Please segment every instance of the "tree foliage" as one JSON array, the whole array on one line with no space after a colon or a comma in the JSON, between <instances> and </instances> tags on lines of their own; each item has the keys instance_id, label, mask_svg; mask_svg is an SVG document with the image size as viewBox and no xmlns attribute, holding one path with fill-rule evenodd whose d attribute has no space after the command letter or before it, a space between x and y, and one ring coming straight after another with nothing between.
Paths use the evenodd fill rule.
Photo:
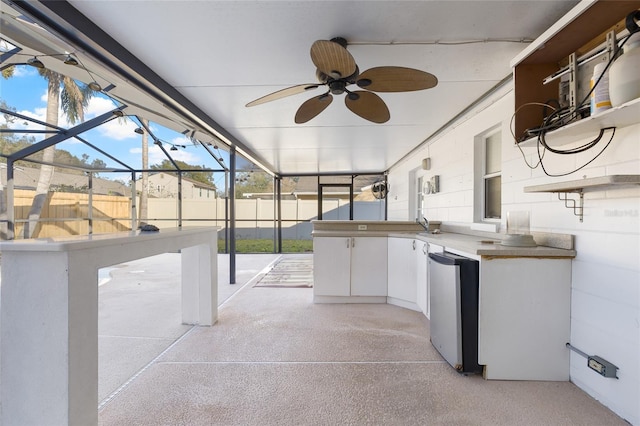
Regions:
<instances>
[{"instance_id":1,"label":"tree foliage","mask_svg":"<svg viewBox=\"0 0 640 426\"><path fill-rule=\"evenodd\" d=\"M30 146L36 143L35 137L21 133L0 133L0 134L0 154L7 156ZM80 158L63 149L56 149L54 153L54 163L79 167L101 169L106 168L106 163L100 159L94 159L90 161L90 156L84 153ZM9 130L16 121L15 117L8 114L4 114L4 120L0 128ZM18 161L15 166L36 168L41 166L39 164L27 161ZM81 170L59 167L54 168L65 173L76 174L83 174ZM44 152L40 151L29 156L27 158L38 161L42 161ZM6 105L5 101L0 100L0 106L6 110L15 111L15 109ZM0 158L0 162L6 162L6 158Z\"/></svg>"},{"instance_id":2,"label":"tree foliage","mask_svg":"<svg viewBox=\"0 0 640 426\"><path fill-rule=\"evenodd\" d=\"M274 185L273 177L266 173L261 171L250 171L248 172L240 172L236 174L235 190L236 198L246 198L248 194L268 194L267 196L273 195ZM298 179L296 178L287 177L281 180L281 191L284 193L291 193L296 187Z\"/></svg>"},{"instance_id":3,"label":"tree foliage","mask_svg":"<svg viewBox=\"0 0 640 426\"><path fill-rule=\"evenodd\" d=\"M235 191L235 198L245 198L245 194L257 194L266 193L273 194L273 178L266 173L262 172L240 172L236 174Z\"/></svg>"},{"instance_id":4,"label":"tree foliage","mask_svg":"<svg viewBox=\"0 0 640 426\"><path fill-rule=\"evenodd\" d=\"M190 171L183 173L183 177L208 185L215 186L214 181L213 172L207 171ZM152 165L150 169L157 170L165 170L176 171L176 169L168 159L164 159L161 164ZM206 169L204 166L192 165L179 160L174 160L180 170L202 170Z\"/></svg>"}]
</instances>

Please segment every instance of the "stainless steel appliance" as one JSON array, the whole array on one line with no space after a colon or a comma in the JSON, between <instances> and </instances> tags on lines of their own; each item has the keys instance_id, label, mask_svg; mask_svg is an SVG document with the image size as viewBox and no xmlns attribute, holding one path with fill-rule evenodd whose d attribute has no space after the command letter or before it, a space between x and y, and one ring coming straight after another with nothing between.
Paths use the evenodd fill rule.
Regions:
<instances>
[{"instance_id":1,"label":"stainless steel appliance","mask_svg":"<svg viewBox=\"0 0 640 426\"><path fill-rule=\"evenodd\" d=\"M434 346L451 366L461 373L472 373L481 372L482 368L478 363L478 310L479 262L465 257L446 252L429 254L430 318L431 341Z\"/></svg>"}]
</instances>

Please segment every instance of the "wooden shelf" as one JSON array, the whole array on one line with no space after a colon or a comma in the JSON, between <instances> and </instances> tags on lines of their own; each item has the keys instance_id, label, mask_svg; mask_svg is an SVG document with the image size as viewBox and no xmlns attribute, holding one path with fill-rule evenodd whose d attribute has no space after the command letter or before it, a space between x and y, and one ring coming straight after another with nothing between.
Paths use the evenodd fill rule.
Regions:
<instances>
[{"instance_id":1,"label":"wooden shelf","mask_svg":"<svg viewBox=\"0 0 640 426\"><path fill-rule=\"evenodd\" d=\"M554 183L524 187L524 192L528 193L541 192L561 193L582 192L589 190L602 190L606 187L620 185L640 185L640 175L611 175L606 176Z\"/></svg>"},{"instance_id":2,"label":"wooden shelf","mask_svg":"<svg viewBox=\"0 0 640 426\"><path fill-rule=\"evenodd\" d=\"M559 95L559 79L544 85L543 79L559 70L570 54L580 50L598 40L603 43L607 32L612 30L619 32L622 28L620 23L632 11L640 8L640 0L583 0L568 13L538 38L511 62L514 72L515 110L528 103L546 103L551 99L557 99ZM514 132L516 136L523 135L527 129L541 126L541 108L522 108L514 119Z\"/></svg>"}]
</instances>

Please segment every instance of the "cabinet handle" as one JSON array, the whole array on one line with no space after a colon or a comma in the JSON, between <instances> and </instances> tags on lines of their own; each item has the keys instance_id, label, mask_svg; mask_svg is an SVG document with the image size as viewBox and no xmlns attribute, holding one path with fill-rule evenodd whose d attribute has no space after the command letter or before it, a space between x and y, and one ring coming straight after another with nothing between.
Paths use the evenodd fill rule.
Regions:
<instances>
[{"instance_id":1,"label":"cabinet handle","mask_svg":"<svg viewBox=\"0 0 640 426\"><path fill-rule=\"evenodd\" d=\"M350 247L351 238L347 238L347 248L351 248Z\"/></svg>"},{"instance_id":2,"label":"cabinet handle","mask_svg":"<svg viewBox=\"0 0 640 426\"><path fill-rule=\"evenodd\" d=\"M351 244L352 248L355 247L355 238L352 238L351 240Z\"/></svg>"},{"instance_id":3,"label":"cabinet handle","mask_svg":"<svg viewBox=\"0 0 640 426\"><path fill-rule=\"evenodd\" d=\"M423 250L422 248L423 254L425 254L426 255L428 250L427 249L427 243L424 243L423 246Z\"/></svg>"},{"instance_id":4,"label":"cabinet handle","mask_svg":"<svg viewBox=\"0 0 640 426\"><path fill-rule=\"evenodd\" d=\"M415 252L416 246L416 242L414 239L412 242L412 247Z\"/></svg>"}]
</instances>

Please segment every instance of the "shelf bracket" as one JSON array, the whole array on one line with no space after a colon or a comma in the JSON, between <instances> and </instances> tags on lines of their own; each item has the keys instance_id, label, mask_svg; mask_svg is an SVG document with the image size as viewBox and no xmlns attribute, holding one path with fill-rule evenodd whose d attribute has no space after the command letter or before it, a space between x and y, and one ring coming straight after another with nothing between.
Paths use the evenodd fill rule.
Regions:
<instances>
[{"instance_id":1,"label":"shelf bracket","mask_svg":"<svg viewBox=\"0 0 640 426\"><path fill-rule=\"evenodd\" d=\"M579 199L577 200L568 197L568 193L566 192L561 193L557 193L558 199L565 202L565 207L573 210L574 215L579 217L580 222L583 222L584 208L584 194L581 190L577 192L579 195Z\"/></svg>"}]
</instances>

